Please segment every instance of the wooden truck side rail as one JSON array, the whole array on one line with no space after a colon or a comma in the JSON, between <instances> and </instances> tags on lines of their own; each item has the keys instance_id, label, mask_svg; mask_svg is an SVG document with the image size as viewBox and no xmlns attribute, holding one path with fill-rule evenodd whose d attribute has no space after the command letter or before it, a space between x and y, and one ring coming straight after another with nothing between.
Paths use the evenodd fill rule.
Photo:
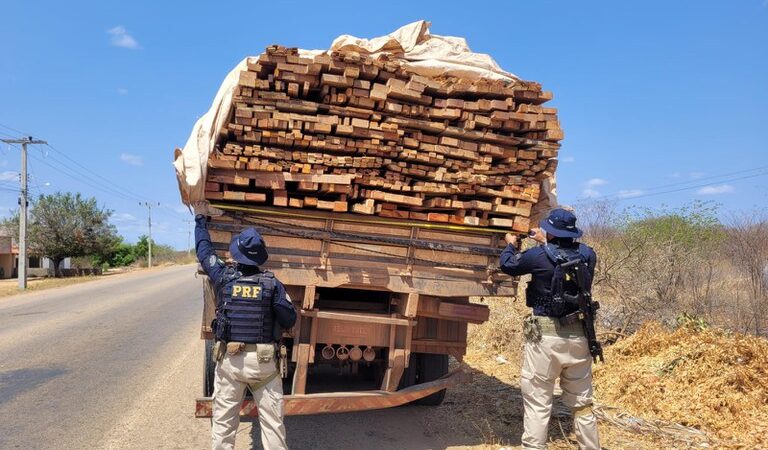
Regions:
<instances>
[{"instance_id":1,"label":"wooden truck side rail","mask_svg":"<svg viewBox=\"0 0 768 450\"><path fill-rule=\"evenodd\" d=\"M264 237L271 257L266 265L285 286L298 312L297 324L283 336L291 342L289 352L293 375L291 394L285 397L287 414L306 414L380 408L406 403L434 394L456 383L457 378L466 375L461 371L414 385L405 383L413 355L450 355L461 361L466 351L467 323L482 323L488 319L489 309L486 305L469 303L469 296L513 295L516 284L507 277L499 278L496 267L501 247L500 230L478 231L476 227L428 226L401 221L318 212L291 212L276 208L240 209L229 205L215 205L229 209L229 214L212 219L209 228L214 246L224 255L233 234L248 226L255 226ZM332 361L348 363L381 363L384 368L379 389L352 393L307 393L307 381L310 365ZM202 338L211 339L210 323L215 312L215 296L205 276ZM210 412L210 398L204 397L197 401L197 416L203 417ZM254 415L254 406L245 403L243 414Z\"/></svg>"}]
</instances>

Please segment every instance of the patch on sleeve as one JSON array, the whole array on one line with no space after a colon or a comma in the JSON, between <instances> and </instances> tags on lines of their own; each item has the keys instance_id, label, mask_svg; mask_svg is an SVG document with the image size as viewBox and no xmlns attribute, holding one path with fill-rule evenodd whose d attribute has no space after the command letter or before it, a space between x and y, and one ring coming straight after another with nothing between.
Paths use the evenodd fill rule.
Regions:
<instances>
[{"instance_id":1,"label":"patch on sleeve","mask_svg":"<svg viewBox=\"0 0 768 450\"><path fill-rule=\"evenodd\" d=\"M522 253L518 253L514 255L515 261L520 261L522 257Z\"/></svg>"},{"instance_id":2,"label":"patch on sleeve","mask_svg":"<svg viewBox=\"0 0 768 450\"><path fill-rule=\"evenodd\" d=\"M213 267L214 266L217 264L218 260L217 256L215 255L211 255L209 258L208 262L209 266Z\"/></svg>"},{"instance_id":3,"label":"patch on sleeve","mask_svg":"<svg viewBox=\"0 0 768 450\"><path fill-rule=\"evenodd\" d=\"M289 304L292 304L292 301L290 296L286 291L285 298Z\"/></svg>"}]
</instances>

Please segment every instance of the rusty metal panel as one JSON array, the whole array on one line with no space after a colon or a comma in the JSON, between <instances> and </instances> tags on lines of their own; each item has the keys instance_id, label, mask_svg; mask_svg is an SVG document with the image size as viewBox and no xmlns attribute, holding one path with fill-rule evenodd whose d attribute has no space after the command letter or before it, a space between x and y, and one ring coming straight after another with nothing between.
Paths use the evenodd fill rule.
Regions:
<instances>
[{"instance_id":1,"label":"rusty metal panel","mask_svg":"<svg viewBox=\"0 0 768 450\"><path fill-rule=\"evenodd\" d=\"M396 407L428 396L443 389L454 387L459 384L471 382L472 375L463 365L438 380L412 386L398 391L388 392L379 390L373 391L325 393L320 394L288 395L284 396L284 410L286 415L311 415L316 414L350 412ZM212 397L197 398L195 417L200 418L210 418L212 411ZM240 417L258 417L258 409L256 403L251 399L246 399L241 406Z\"/></svg>"}]
</instances>

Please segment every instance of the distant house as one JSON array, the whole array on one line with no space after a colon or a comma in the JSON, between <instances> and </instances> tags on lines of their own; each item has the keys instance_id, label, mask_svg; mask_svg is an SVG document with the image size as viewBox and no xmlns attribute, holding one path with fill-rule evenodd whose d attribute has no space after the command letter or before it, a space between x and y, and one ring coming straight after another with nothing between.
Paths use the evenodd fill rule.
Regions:
<instances>
[{"instance_id":1,"label":"distant house","mask_svg":"<svg viewBox=\"0 0 768 450\"><path fill-rule=\"evenodd\" d=\"M0 229L0 278L11 278L15 276L15 270L17 262L18 250L14 245L13 238L4 231Z\"/></svg>"},{"instance_id":2,"label":"distant house","mask_svg":"<svg viewBox=\"0 0 768 450\"><path fill-rule=\"evenodd\" d=\"M4 230L0 230L0 279L15 278L18 276L18 247L14 237ZM53 270L53 264L50 259L33 254L28 254L28 276L48 276ZM71 266L71 258L66 258L62 263L60 269L69 269Z\"/></svg>"}]
</instances>

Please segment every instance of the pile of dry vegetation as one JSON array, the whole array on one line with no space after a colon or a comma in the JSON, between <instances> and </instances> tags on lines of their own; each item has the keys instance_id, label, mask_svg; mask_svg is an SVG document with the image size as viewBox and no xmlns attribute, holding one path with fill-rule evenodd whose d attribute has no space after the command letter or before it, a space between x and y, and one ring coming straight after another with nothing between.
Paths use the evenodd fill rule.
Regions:
<instances>
[{"instance_id":1,"label":"pile of dry vegetation","mask_svg":"<svg viewBox=\"0 0 768 450\"><path fill-rule=\"evenodd\" d=\"M768 448L768 339L713 329L698 330L692 326L682 327L674 331L668 331L657 323L651 322L643 326L637 333L609 348L606 355L608 363L597 365L594 370L597 399L602 403L617 406L633 415L647 419L658 419L678 423L707 431L728 447L741 448Z\"/></svg>"}]
</instances>

